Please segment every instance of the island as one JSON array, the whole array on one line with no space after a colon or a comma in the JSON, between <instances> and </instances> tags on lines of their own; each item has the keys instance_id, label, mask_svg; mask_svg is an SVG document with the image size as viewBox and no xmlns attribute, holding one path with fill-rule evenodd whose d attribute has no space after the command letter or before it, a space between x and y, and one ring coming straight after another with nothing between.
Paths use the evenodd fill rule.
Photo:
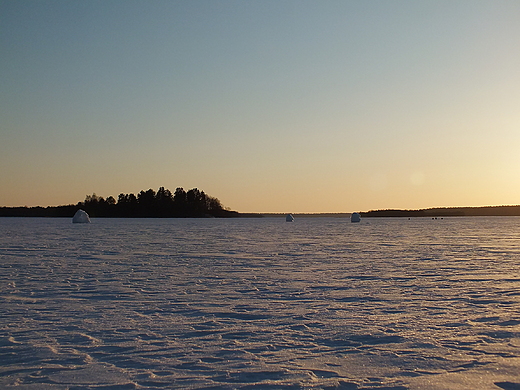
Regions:
<instances>
[{"instance_id":1,"label":"island","mask_svg":"<svg viewBox=\"0 0 520 390\"><path fill-rule=\"evenodd\" d=\"M97 218L101 217L134 218L224 218L259 216L254 214L245 214L225 208L217 198L208 195L203 191L196 188L185 191L182 187L178 187L174 193L161 186L157 191L150 189L146 191L142 190L136 195L132 193L128 194L120 193L117 200L112 196L105 198L95 194L87 195L84 201L68 205L41 207L0 207L0 217L72 217L80 209L84 210L90 217Z\"/></svg>"}]
</instances>

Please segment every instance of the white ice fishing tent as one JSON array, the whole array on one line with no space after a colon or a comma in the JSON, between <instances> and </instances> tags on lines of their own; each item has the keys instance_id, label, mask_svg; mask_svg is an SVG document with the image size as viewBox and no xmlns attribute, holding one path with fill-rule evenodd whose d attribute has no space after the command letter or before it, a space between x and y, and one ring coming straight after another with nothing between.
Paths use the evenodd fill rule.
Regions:
<instances>
[{"instance_id":1,"label":"white ice fishing tent","mask_svg":"<svg viewBox=\"0 0 520 390\"><path fill-rule=\"evenodd\" d=\"M360 222L361 218L359 213L355 212L351 214L351 222Z\"/></svg>"},{"instance_id":2,"label":"white ice fishing tent","mask_svg":"<svg viewBox=\"0 0 520 390\"><path fill-rule=\"evenodd\" d=\"M286 222L292 222L294 221L294 217L290 214L287 214L286 218Z\"/></svg>"},{"instance_id":3,"label":"white ice fishing tent","mask_svg":"<svg viewBox=\"0 0 520 390\"><path fill-rule=\"evenodd\" d=\"M89 223L91 222L88 214L83 210L79 209L75 214L73 217L72 222L75 223Z\"/></svg>"}]
</instances>

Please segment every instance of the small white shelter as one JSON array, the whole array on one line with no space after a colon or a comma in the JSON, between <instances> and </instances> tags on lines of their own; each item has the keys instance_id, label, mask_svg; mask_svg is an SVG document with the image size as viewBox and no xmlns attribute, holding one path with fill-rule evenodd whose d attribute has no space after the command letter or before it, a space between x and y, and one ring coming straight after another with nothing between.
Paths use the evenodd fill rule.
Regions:
<instances>
[{"instance_id":1,"label":"small white shelter","mask_svg":"<svg viewBox=\"0 0 520 390\"><path fill-rule=\"evenodd\" d=\"M351 218L350 218L352 223L360 222L361 218L359 213L355 212L351 214Z\"/></svg>"},{"instance_id":2,"label":"small white shelter","mask_svg":"<svg viewBox=\"0 0 520 390\"><path fill-rule=\"evenodd\" d=\"M81 209L77 210L77 211L73 217L72 222L75 223L89 223L91 222L89 216L84 210Z\"/></svg>"},{"instance_id":3,"label":"small white shelter","mask_svg":"<svg viewBox=\"0 0 520 390\"><path fill-rule=\"evenodd\" d=\"M290 214L287 214L286 218L286 222L292 222L294 221L294 217Z\"/></svg>"}]
</instances>

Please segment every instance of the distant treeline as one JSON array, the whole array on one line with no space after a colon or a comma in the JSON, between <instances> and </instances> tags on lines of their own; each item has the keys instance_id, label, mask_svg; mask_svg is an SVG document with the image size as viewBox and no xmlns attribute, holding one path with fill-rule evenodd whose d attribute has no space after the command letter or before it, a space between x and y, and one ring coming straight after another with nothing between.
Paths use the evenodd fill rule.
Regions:
<instances>
[{"instance_id":1,"label":"distant treeline","mask_svg":"<svg viewBox=\"0 0 520 390\"><path fill-rule=\"evenodd\" d=\"M186 191L180 187L173 193L161 186L157 192L152 189L141 191L136 195L120 193L117 200L111 196L104 198L95 194L87 195L84 201L76 204L44 207L0 207L0 217L72 217L78 209L83 209L92 217L110 217L131 218L148 217L153 218L162 217L166 218L187 217L199 218L204 217L242 217L285 216L285 214L273 213L239 213L225 208L217 198L208 195L196 188ZM440 217L475 216L520 216L520 205L512 206L458 207L410 210L390 209L361 212L361 217ZM317 213L315 214L293 214L298 217L349 217L347 213Z\"/></svg>"},{"instance_id":2,"label":"distant treeline","mask_svg":"<svg viewBox=\"0 0 520 390\"><path fill-rule=\"evenodd\" d=\"M291 215L295 218L321 218L325 217L330 218L348 218L350 217L350 213L292 213ZM287 214L288 213L264 213L260 214L257 214L263 217L281 217L285 218Z\"/></svg>"},{"instance_id":3,"label":"distant treeline","mask_svg":"<svg viewBox=\"0 0 520 390\"><path fill-rule=\"evenodd\" d=\"M140 191L137 196L132 193L119 195L117 200L111 196L104 198L95 194L87 195L85 200L74 205L68 205L51 207L0 207L0 216L23 217L72 217L78 209L83 209L92 217L173 217L233 217L244 216L238 212L225 209L217 198L210 196L195 188L186 191L182 188L177 188L174 193L161 186L157 192L152 189L145 191Z\"/></svg>"},{"instance_id":4,"label":"distant treeline","mask_svg":"<svg viewBox=\"0 0 520 390\"><path fill-rule=\"evenodd\" d=\"M361 213L361 217L441 217L464 216L520 216L520 206L496 206L474 207L435 208L414 210L399 210L395 209L377 210L373 210Z\"/></svg>"}]
</instances>

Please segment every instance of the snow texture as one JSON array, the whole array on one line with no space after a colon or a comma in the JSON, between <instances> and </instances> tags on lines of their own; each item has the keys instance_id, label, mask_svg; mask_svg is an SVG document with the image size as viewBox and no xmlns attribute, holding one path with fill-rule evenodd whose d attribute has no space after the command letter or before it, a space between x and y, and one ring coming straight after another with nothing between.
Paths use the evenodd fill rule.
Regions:
<instances>
[{"instance_id":1,"label":"snow texture","mask_svg":"<svg viewBox=\"0 0 520 390\"><path fill-rule=\"evenodd\" d=\"M351 224L347 218L300 218L297 224L283 224L283 218L247 219L93 219L91 224L71 224L69 219L0 218L0 388L5 389L289 389L519 389L520 381L520 217L472 218L418 219L365 219L362 224Z\"/></svg>"}]
</instances>

